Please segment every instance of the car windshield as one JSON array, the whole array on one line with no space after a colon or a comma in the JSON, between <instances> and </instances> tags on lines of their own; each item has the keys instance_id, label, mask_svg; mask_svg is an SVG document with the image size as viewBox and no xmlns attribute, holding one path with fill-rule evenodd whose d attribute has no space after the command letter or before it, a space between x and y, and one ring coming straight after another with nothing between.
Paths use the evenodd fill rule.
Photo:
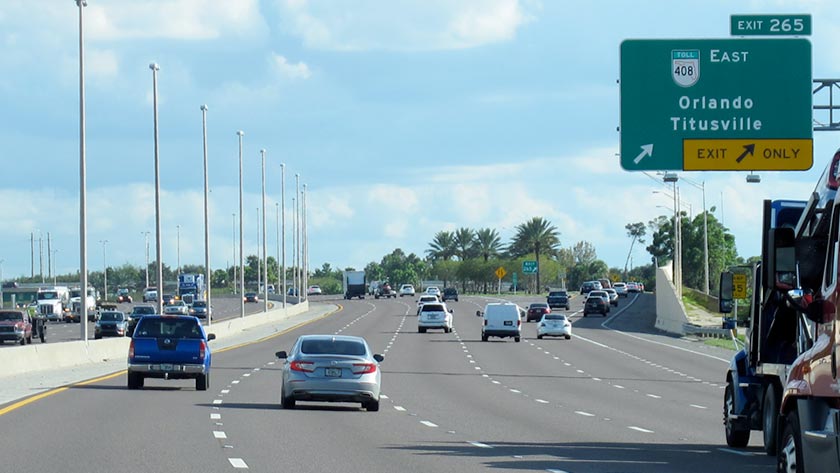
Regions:
<instances>
[{"instance_id":1,"label":"car windshield","mask_svg":"<svg viewBox=\"0 0 840 473\"><path fill-rule=\"evenodd\" d=\"M184 338L202 338L200 327L193 317L192 320L177 318L152 318L144 317L135 333L135 337L149 337L156 338L161 337Z\"/></svg>"},{"instance_id":2,"label":"car windshield","mask_svg":"<svg viewBox=\"0 0 840 473\"><path fill-rule=\"evenodd\" d=\"M365 345L359 342L350 340L322 339L311 339L309 340L304 340L301 344L300 352L305 354L322 355L328 354L333 355L343 355L364 356L366 353Z\"/></svg>"},{"instance_id":3,"label":"car windshield","mask_svg":"<svg viewBox=\"0 0 840 473\"><path fill-rule=\"evenodd\" d=\"M22 321L23 317L22 313L18 312L10 311L5 312L0 312L0 321Z\"/></svg>"},{"instance_id":4,"label":"car windshield","mask_svg":"<svg viewBox=\"0 0 840 473\"><path fill-rule=\"evenodd\" d=\"M118 312L103 312L100 316L100 321L120 321L124 320L123 314Z\"/></svg>"},{"instance_id":5,"label":"car windshield","mask_svg":"<svg viewBox=\"0 0 840 473\"><path fill-rule=\"evenodd\" d=\"M56 292L42 292L38 294L38 299L41 300L53 300L58 298L58 296Z\"/></svg>"}]
</instances>

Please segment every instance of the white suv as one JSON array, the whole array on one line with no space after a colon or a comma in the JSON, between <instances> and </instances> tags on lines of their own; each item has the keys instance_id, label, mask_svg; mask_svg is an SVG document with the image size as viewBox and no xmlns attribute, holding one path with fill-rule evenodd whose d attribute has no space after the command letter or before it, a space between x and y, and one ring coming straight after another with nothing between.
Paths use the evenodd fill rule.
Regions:
<instances>
[{"instance_id":1,"label":"white suv","mask_svg":"<svg viewBox=\"0 0 840 473\"><path fill-rule=\"evenodd\" d=\"M420 310L418 321L418 333L425 333L427 329L443 329L444 333L448 333L452 331L453 325L453 309L447 309L446 304L440 303L425 303Z\"/></svg>"},{"instance_id":2,"label":"white suv","mask_svg":"<svg viewBox=\"0 0 840 473\"><path fill-rule=\"evenodd\" d=\"M415 289L413 285L411 284L403 284L400 288L399 293L401 298L402 297L407 295L408 296L415 296Z\"/></svg>"}]
</instances>

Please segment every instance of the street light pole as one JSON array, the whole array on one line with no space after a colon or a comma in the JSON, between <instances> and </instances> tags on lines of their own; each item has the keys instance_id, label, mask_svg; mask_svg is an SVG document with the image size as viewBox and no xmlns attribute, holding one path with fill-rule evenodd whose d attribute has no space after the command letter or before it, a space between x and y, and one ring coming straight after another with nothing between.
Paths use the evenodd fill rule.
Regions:
<instances>
[{"instance_id":1,"label":"street light pole","mask_svg":"<svg viewBox=\"0 0 840 473\"><path fill-rule=\"evenodd\" d=\"M292 265L293 275L293 291L296 298L296 303L299 302L299 298L297 276L298 275L297 270L296 264L297 258L297 217L296 204L297 200L294 196L292 199L292 206L295 210L292 217L293 235Z\"/></svg>"},{"instance_id":2,"label":"street light pole","mask_svg":"<svg viewBox=\"0 0 840 473\"><path fill-rule=\"evenodd\" d=\"M301 193L300 184L300 176L297 172L295 176L296 184L296 198L297 198L295 206L296 220L296 261L295 268L298 275L297 280L297 299L298 303L301 302L302 297L302 283L301 260L302 260L301 253L301 219L300 215L301 201L300 197Z\"/></svg>"},{"instance_id":3,"label":"street light pole","mask_svg":"<svg viewBox=\"0 0 840 473\"><path fill-rule=\"evenodd\" d=\"M240 270L239 279L240 296L244 296L244 264L243 253L244 249L243 244L244 235L243 220L244 211L243 206L243 141L244 131L240 130L236 132L239 143L239 272ZM240 297L240 317L245 318L244 297Z\"/></svg>"},{"instance_id":4,"label":"street light pole","mask_svg":"<svg viewBox=\"0 0 840 473\"><path fill-rule=\"evenodd\" d=\"M279 267L280 259L280 204L277 202L275 202L276 218L276 261L278 276L275 286L275 295L279 291L281 286L280 281L280 265Z\"/></svg>"},{"instance_id":5,"label":"street light pole","mask_svg":"<svg viewBox=\"0 0 840 473\"><path fill-rule=\"evenodd\" d=\"M176 273L180 281L181 268L180 270L180 223L176 227L176 257L177 269Z\"/></svg>"},{"instance_id":6,"label":"street light pole","mask_svg":"<svg viewBox=\"0 0 840 473\"><path fill-rule=\"evenodd\" d=\"M281 271L283 298L283 308L286 309L287 298L286 275L286 249L285 214L285 163L281 163L281 245L282 249L281 260Z\"/></svg>"},{"instance_id":7,"label":"street light pole","mask_svg":"<svg viewBox=\"0 0 840 473\"><path fill-rule=\"evenodd\" d=\"M162 264L162 246L161 242L160 189L159 139L158 126L158 111L157 88L157 72L160 69L158 63L151 63L148 67L152 70L153 84L154 131L154 163L155 185L155 211L156 233L156 271L158 296L156 302L158 314L162 314L163 297L164 287Z\"/></svg>"},{"instance_id":8,"label":"street light pole","mask_svg":"<svg viewBox=\"0 0 840 473\"><path fill-rule=\"evenodd\" d=\"M104 292L103 296L103 300L108 301L107 278L107 268L106 249L106 245L110 242L107 240L101 240L99 241L102 245L103 257L103 269L104 283L103 288Z\"/></svg>"},{"instance_id":9,"label":"street light pole","mask_svg":"<svg viewBox=\"0 0 840 473\"><path fill-rule=\"evenodd\" d=\"M87 232L86 209L86 137L85 133L86 127L84 72L84 35L83 8L88 5L86 0L75 0L79 10L79 71L80 141L80 211L80 274L82 294L86 294L88 286L87 257ZM87 344L88 334L88 323L80 323L80 336ZM86 297L81 297L81 314L86 314L88 309Z\"/></svg>"},{"instance_id":10,"label":"street light pole","mask_svg":"<svg viewBox=\"0 0 840 473\"><path fill-rule=\"evenodd\" d=\"M145 287L148 288L149 286L149 238L150 231L145 231L140 233L145 236Z\"/></svg>"},{"instance_id":11,"label":"street light pole","mask_svg":"<svg viewBox=\"0 0 840 473\"><path fill-rule=\"evenodd\" d=\"M265 287L264 292L264 312L268 312L268 298L267 257L266 234L266 200L265 159L266 151L265 149L261 149L262 185L262 245L263 267L263 283Z\"/></svg>"},{"instance_id":12,"label":"street light pole","mask_svg":"<svg viewBox=\"0 0 840 473\"><path fill-rule=\"evenodd\" d=\"M303 271L303 279L302 288L306 298L308 300L308 271L309 267L308 254L307 214L307 199L306 195L307 185L304 183L302 193L302 230L303 242L302 246L303 264L302 263Z\"/></svg>"},{"instance_id":13,"label":"street light pole","mask_svg":"<svg viewBox=\"0 0 840 473\"><path fill-rule=\"evenodd\" d=\"M233 276L233 293L236 294L237 292L237 269L236 244L236 213L232 213L232 252L233 260L232 258Z\"/></svg>"},{"instance_id":14,"label":"street light pole","mask_svg":"<svg viewBox=\"0 0 840 473\"><path fill-rule=\"evenodd\" d=\"M210 251L209 220L209 189L208 166L207 131L207 123L206 118L208 107L205 103L200 108L202 112L203 155L204 181L204 224L205 230L204 234L205 256L205 285L206 291L205 298L207 309L207 314L208 326L212 325L211 292L211 284Z\"/></svg>"},{"instance_id":15,"label":"street light pole","mask_svg":"<svg viewBox=\"0 0 840 473\"><path fill-rule=\"evenodd\" d=\"M4 260L0 259L0 309L4 308L4 303L3 284L3 279L2 266L4 262Z\"/></svg>"},{"instance_id":16,"label":"street light pole","mask_svg":"<svg viewBox=\"0 0 840 473\"><path fill-rule=\"evenodd\" d=\"M259 294L262 292L262 261L260 239L260 227L261 229L260 220L260 207L256 207L258 219L256 219L257 225L256 239L257 247L256 251L257 271L256 271L258 280L257 281L257 286L256 293Z\"/></svg>"},{"instance_id":17,"label":"street light pole","mask_svg":"<svg viewBox=\"0 0 840 473\"><path fill-rule=\"evenodd\" d=\"M709 269L709 255L708 232L708 227L705 194L705 181L703 181L699 184L683 177L684 180L695 187L700 189L702 193L704 242L704 285L703 289L706 294L709 294L710 290Z\"/></svg>"}]
</instances>

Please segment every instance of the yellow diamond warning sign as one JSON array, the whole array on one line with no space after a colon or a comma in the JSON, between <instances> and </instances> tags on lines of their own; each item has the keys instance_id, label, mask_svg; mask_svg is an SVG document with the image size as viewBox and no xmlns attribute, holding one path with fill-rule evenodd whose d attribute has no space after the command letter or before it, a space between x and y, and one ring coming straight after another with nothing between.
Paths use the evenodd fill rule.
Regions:
<instances>
[{"instance_id":1,"label":"yellow diamond warning sign","mask_svg":"<svg viewBox=\"0 0 840 473\"><path fill-rule=\"evenodd\" d=\"M716 171L720 170L753 171L808 170L813 166L813 139L684 139L683 144L683 168L687 171Z\"/></svg>"},{"instance_id":2,"label":"yellow diamond warning sign","mask_svg":"<svg viewBox=\"0 0 840 473\"><path fill-rule=\"evenodd\" d=\"M505 269L506 268L499 266L495 272L495 273L498 279L502 279L507 273Z\"/></svg>"}]
</instances>

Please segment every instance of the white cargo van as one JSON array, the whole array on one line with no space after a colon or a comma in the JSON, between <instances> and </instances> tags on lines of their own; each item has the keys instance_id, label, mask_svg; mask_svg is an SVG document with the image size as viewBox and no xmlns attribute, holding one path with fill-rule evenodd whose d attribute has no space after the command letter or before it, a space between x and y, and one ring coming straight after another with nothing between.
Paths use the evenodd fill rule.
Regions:
<instances>
[{"instance_id":1,"label":"white cargo van","mask_svg":"<svg viewBox=\"0 0 840 473\"><path fill-rule=\"evenodd\" d=\"M476 315L482 317L482 341L487 341L489 337L513 337L516 342L520 342L521 332L521 324L520 309L518 305L511 303L491 303L486 305L484 311L478 311Z\"/></svg>"}]
</instances>

